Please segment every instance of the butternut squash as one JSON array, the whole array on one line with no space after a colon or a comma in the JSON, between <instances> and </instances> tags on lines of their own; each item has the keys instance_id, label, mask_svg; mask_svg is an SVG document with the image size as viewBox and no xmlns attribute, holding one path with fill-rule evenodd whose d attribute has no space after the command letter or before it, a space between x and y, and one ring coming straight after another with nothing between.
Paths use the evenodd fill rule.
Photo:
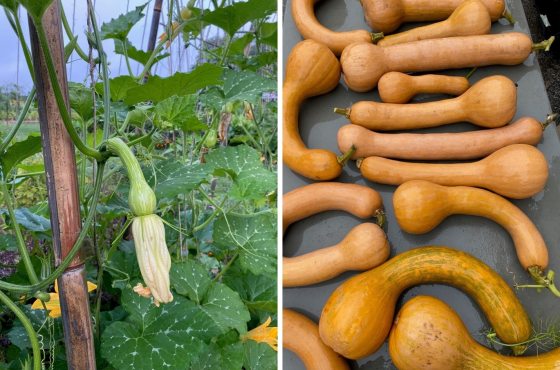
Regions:
<instances>
[{"instance_id":1,"label":"butternut squash","mask_svg":"<svg viewBox=\"0 0 560 370\"><path fill-rule=\"evenodd\" d=\"M344 49L340 59L345 83L350 89L360 92L368 91L376 87L381 76L389 71L408 72L435 71L437 70L467 68L492 65L515 65L523 63L533 50L547 50L554 38L534 45L529 36L518 32L509 32L500 34L465 36L452 37L424 40L383 47L369 43L358 42L351 44Z\"/></svg>"},{"instance_id":2,"label":"butternut squash","mask_svg":"<svg viewBox=\"0 0 560 370\"><path fill-rule=\"evenodd\" d=\"M378 133L356 125L345 125L340 128L337 135L338 147L343 152L348 151L353 145L356 149L351 158L355 159L374 156L407 160L462 160L479 158L489 155L501 148L514 144L524 144L535 145L541 141L544 130L550 122L542 123L531 117L523 117L513 123L499 128L455 133Z\"/></svg>"},{"instance_id":3,"label":"butternut squash","mask_svg":"<svg viewBox=\"0 0 560 370\"><path fill-rule=\"evenodd\" d=\"M517 93L516 86L508 77L498 75L484 78L476 83L463 94L455 98L432 102L413 104L400 104L382 103L371 101L361 101L353 104L351 108L345 109L335 108L335 113L344 114L353 123L370 129L383 131L392 130L407 130L439 126L457 122L466 121L482 127L491 128L504 126L515 116L517 102Z\"/></svg>"},{"instance_id":4,"label":"butternut squash","mask_svg":"<svg viewBox=\"0 0 560 370\"><path fill-rule=\"evenodd\" d=\"M479 35L488 34L491 28L491 18L485 5L480 0L465 0L456 8L446 20L421 27L414 28L406 31L386 36L376 43L380 46L387 46L420 40L447 37L458 36Z\"/></svg>"},{"instance_id":5,"label":"butternut squash","mask_svg":"<svg viewBox=\"0 0 560 370\"><path fill-rule=\"evenodd\" d=\"M282 315L283 319L283 348L287 349L295 353L303 362L307 370L349 370L350 368L345 360L322 342L319 336L317 325L311 320L305 316L299 313L289 309L283 309Z\"/></svg>"},{"instance_id":6,"label":"butternut squash","mask_svg":"<svg viewBox=\"0 0 560 370\"><path fill-rule=\"evenodd\" d=\"M513 241L519 261L537 283L541 284L545 278L544 271L548 265L548 250L546 244L537 228L533 223L520 209L504 198L491 192L477 188L463 186L447 187L420 180L413 180L400 185L394 193L393 200L395 215L401 229L411 234L423 234L432 230L450 215L461 214L484 217L492 220L507 230ZM552 281L547 288L560 296Z\"/></svg>"},{"instance_id":7,"label":"butternut squash","mask_svg":"<svg viewBox=\"0 0 560 370\"><path fill-rule=\"evenodd\" d=\"M316 180L328 180L338 177L341 173L344 159L337 157L335 153L324 149L308 149L300 136L298 118L300 106L306 98L324 94L334 89L338 84L340 77L340 65L334 54L325 46L313 40L306 40L297 44L290 53L286 66L286 76L283 87L283 160L290 169L303 176Z\"/></svg>"},{"instance_id":8,"label":"butternut squash","mask_svg":"<svg viewBox=\"0 0 560 370\"><path fill-rule=\"evenodd\" d=\"M507 197L517 199L522 199L530 197L541 191L545 186L548 176L548 164L543 154L535 147L525 144L513 144L498 150L487 157L476 162L444 164L401 162L374 156L365 158L357 164L363 176L367 179L378 183L398 185L411 180L425 180L442 185L453 186L463 185L485 188Z\"/></svg>"},{"instance_id":9,"label":"butternut squash","mask_svg":"<svg viewBox=\"0 0 560 370\"><path fill-rule=\"evenodd\" d=\"M404 22L432 21L444 19L451 15L456 8L462 4L463 0L361 0L364 11L366 21L370 27L376 30L387 34L395 30ZM493 22L502 17L506 17L511 23L512 19L506 10L504 0L482 0Z\"/></svg>"},{"instance_id":10,"label":"butternut squash","mask_svg":"<svg viewBox=\"0 0 560 370\"><path fill-rule=\"evenodd\" d=\"M476 301L501 340L506 343L518 343L528 339L531 333L531 323L516 295L502 278L484 263L466 253L446 247L429 246L413 249L398 255L377 268L350 278L338 287L328 299L323 309L319 323L319 333L324 343L345 357L352 359L362 358L376 351L382 345L389 333L393 319L395 307L398 298L404 290L420 284L447 284L460 289Z\"/></svg>"},{"instance_id":11,"label":"butternut squash","mask_svg":"<svg viewBox=\"0 0 560 370\"><path fill-rule=\"evenodd\" d=\"M363 185L331 182L324 182L307 185L293 190L283 195L282 216L283 232L293 223L318 213L331 210L338 210L347 212L364 219L372 217L376 217L379 225L383 225L383 206L382 199L379 194L373 189Z\"/></svg>"},{"instance_id":12,"label":"butternut squash","mask_svg":"<svg viewBox=\"0 0 560 370\"><path fill-rule=\"evenodd\" d=\"M537 356L515 357L502 355L484 347L471 337L467 329L455 311L441 300L427 296L417 296L404 304L397 316L389 337L389 353L394 364L399 370L442 370L463 369L478 370L497 369L520 370L560 370L560 347L547 353L542 353Z\"/></svg>"},{"instance_id":13,"label":"butternut squash","mask_svg":"<svg viewBox=\"0 0 560 370\"><path fill-rule=\"evenodd\" d=\"M434 93L454 95L457 96L462 94L469 89L470 84L467 78L460 76L450 76L430 74L413 76L399 72L388 72L381 77L378 84L378 90L381 100L386 103L403 104L408 102L416 95L423 93Z\"/></svg>"},{"instance_id":14,"label":"butternut squash","mask_svg":"<svg viewBox=\"0 0 560 370\"><path fill-rule=\"evenodd\" d=\"M330 247L319 249L303 255L289 258L284 257L282 262L283 270L283 287L290 287L304 286L319 283L333 278L346 271L357 270L361 271L370 269L377 266L386 261L390 253L390 248L385 233L377 224L369 223L363 223L353 228L340 243Z\"/></svg>"},{"instance_id":15,"label":"butternut squash","mask_svg":"<svg viewBox=\"0 0 560 370\"><path fill-rule=\"evenodd\" d=\"M371 33L365 30L357 30L341 32L336 32L329 29L322 25L317 19L314 12L314 6L319 0L292 0L291 7L292 17L297 28L304 39L312 39L327 46L338 57L346 46L354 42L366 42L371 43L383 35Z\"/></svg>"}]
</instances>

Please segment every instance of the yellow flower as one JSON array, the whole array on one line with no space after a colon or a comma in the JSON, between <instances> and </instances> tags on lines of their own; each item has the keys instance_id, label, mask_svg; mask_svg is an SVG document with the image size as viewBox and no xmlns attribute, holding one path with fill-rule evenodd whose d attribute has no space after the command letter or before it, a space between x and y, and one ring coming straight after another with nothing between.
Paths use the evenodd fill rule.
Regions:
<instances>
[{"instance_id":1,"label":"yellow flower","mask_svg":"<svg viewBox=\"0 0 560 370\"><path fill-rule=\"evenodd\" d=\"M251 340L261 343L265 343L269 345L273 350L278 351L278 327L269 327L272 320L269 316L268 319L262 324L255 328L251 330L247 333L241 336L242 341Z\"/></svg>"},{"instance_id":2,"label":"yellow flower","mask_svg":"<svg viewBox=\"0 0 560 370\"><path fill-rule=\"evenodd\" d=\"M61 309L57 281L55 281L55 293L49 293L50 297L50 301L44 303L45 307L49 312L49 317L56 318L61 316ZM38 299L34 301L31 307L33 309L44 309L43 304L41 300ZM97 287L95 284L88 281L87 284L88 293L94 291Z\"/></svg>"}]
</instances>

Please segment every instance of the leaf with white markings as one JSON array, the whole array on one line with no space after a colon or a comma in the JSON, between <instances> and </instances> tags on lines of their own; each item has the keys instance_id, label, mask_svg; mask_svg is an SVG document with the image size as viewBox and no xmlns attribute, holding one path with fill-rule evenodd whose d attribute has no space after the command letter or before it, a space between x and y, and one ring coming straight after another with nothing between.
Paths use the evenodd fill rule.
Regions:
<instances>
[{"instance_id":1,"label":"leaf with white markings","mask_svg":"<svg viewBox=\"0 0 560 370\"><path fill-rule=\"evenodd\" d=\"M230 176L234 182L234 185L229 193L233 198L240 199L260 199L276 189L276 175L265 169L260 159L260 154L254 149L246 145L238 145L240 146L220 148L212 151L206 157L206 165L217 176Z\"/></svg>"},{"instance_id":2,"label":"leaf with white markings","mask_svg":"<svg viewBox=\"0 0 560 370\"><path fill-rule=\"evenodd\" d=\"M226 70L224 73L224 84L223 88L226 101L243 101L256 102L262 96L263 92L276 91L276 81L268 78L263 77L254 72L248 71L240 71Z\"/></svg>"},{"instance_id":3,"label":"leaf with white markings","mask_svg":"<svg viewBox=\"0 0 560 370\"><path fill-rule=\"evenodd\" d=\"M207 271L204 266L191 260L188 260L180 264L174 264L170 274L170 278L175 288L178 293L186 296L197 303L201 303L212 282Z\"/></svg>"},{"instance_id":4,"label":"leaf with white markings","mask_svg":"<svg viewBox=\"0 0 560 370\"><path fill-rule=\"evenodd\" d=\"M259 343L249 340L244 343L244 369L249 370L276 370L276 357L277 353L268 345L264 343Z\"/></svg>"},{"instance_id":5,"label":"leaf with white markings","mask_svg":"<svg viewBox=\"0 0 560 370\"><path fill-rule=\"evenodd\" d=\"M205 167L199 164L188 165L174 158L170 158L159 162L155 168L155 174L157 178L157 183L155 189L156 195L159 200L169 199L173 199L179 195L188 193L197 187L206 180L208 173ZM147 180L151 183L155 182L153 173L150 171L145 174Z\"/></svg>"},{"instance_id":6,"label":"leaf with white markings","mask_svg":"<svg viewBox=\"0 0 560 370\"><path fill-rule=\"evenodd\" d=\"M242 267L257 275L265 273L274 276L276 269L276 215L269 213L268 214L248 215L232 215L222 216L215 222L213 232L213 237L215 245L227 248L240 249L239 259Z\"/></svg>"}]
</instances>

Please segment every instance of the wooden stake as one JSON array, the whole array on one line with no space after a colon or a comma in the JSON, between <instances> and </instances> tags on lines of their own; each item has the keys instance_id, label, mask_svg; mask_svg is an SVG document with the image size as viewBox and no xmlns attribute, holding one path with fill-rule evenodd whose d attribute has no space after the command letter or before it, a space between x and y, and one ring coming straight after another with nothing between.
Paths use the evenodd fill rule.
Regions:
<instances>
[{"instance_id":1,"label":"wooden stake","mask_svg":"<svg viewBox=\"0 0 560 370\"><path fill-rule=\"evenodd\" d=\"M36 31L30 19L30 33L36 82L39 116L51 219L53 248L55 255L55 262L58 266L71 249L81 229L81 222L75 154L74 146L64 126L49 79L46 64L41 51ZM95 370L95 355L88 295L85 278L85 270L82 258L79 254L67 270L58 279L68 370ZM54 61L59 83L65 96L67 108L69 102L60 13L59 0L55 0L46 12L42 21L44 25L50 50Z\"/></svg>"}]
</instances>

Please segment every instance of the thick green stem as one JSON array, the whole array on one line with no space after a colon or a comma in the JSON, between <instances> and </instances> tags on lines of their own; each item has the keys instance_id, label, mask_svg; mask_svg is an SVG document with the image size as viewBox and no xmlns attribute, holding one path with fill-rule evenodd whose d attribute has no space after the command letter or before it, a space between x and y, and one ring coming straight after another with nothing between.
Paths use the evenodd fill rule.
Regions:
<instances>
[{"instance_id":1,"label":"thick green stem","mask_svg":"<svg viewBox=\"0 0 560 370\"><path fill-rule=\"evenodd\" d=\"M351 117L350 116L350 108L339 108L335 107L333 110L335 114L336 113L342 115L343 115L347 118Z\"/></svg>"},{"instance_id":2,"label":"thick green stem","mask_svg":"<svg viewBox=\"0 0 560 370\"><path fill-rule=\"evenodd\" d=\"M218 281L220 277L222 277L225 273L228 270L239 255L239 252L235 253L230 260L221 270L215 277L213 280L214 281Z\"/></svg>"},{"instance_id":3,"label":"thick green stem","mask_svg":"<svg viewBox=\"0 0 560 370\"><path fill-rule=\"evenodd\" d=\"M97 23L93 6L91 0L87 0L91 22L96 40L97 48L101 65L101 69L103 73L103 82L104 92L103 96L104 104L104 115L103 136L103 140L107 140L109 138L110 130L110 112L111 108L110 103L110 85L108 69L107 58L103 50L101 35ZM126 51L126 45L124 47Z\"/></svg>"},{"instance_id":4,"label":"thick green stem","mask_svg":"<svg viewBox=\"0 0 560 370\"><path fill-rule=\"evenodd\" d=\"M344 166L349 159L353 156L357 149L353 144L350 149L342 155L338 157L337 158L339 164L343 166Z\"/></svg>"},{"instance_id":5,"label":"thick green stem","mask_svg":"<svg viewBox=\"0 0 560 370\"><path fill-rule=\"evenodd\" d=\"M385 37L383 32L378 32L380 33L370 33L372 42L373 44L377 44L377 42L381 40Z\"/></svg>"},{"instance_id":6,"label":"thick green stem","mask_svg":"<svg viewBox=\"0 0 560 370\"><path fill-rule=\"evenodd\" d=\"M549 51L555 39L555 36L551 36L549 39L542 41L538 43L533 44L532 49L534 51L541 51L539 50Z\"/></svg>"},{"instance_id":7,"label":"thick green stem","mask_svg":"<svg viewBox=\"0 0 560 370\"><path fill-rule=\"evenodd\" d=\"M16 316L20 321L26 331L28 335L32 350L33 360L33 370L41 370L41 352L37 334L34 329L30 320L25 314L7 295L0 291L0 301L10 309Z\"/></svg>"},{"instance_id":8,"label":"thick green stem","mask_svg":"<svg viewBox=\"0 0 560 370\"><path fill-rule=\"evenodd\" d=\"M34 71L31 54L23 33L17 12L14 15L15 24L17 33L24 55L32 80L35 81Z\"/></svg>"},{"instance_id":9,"label":"thick green stem","mask_svg":"<svg viewBox=\"0 0 560 370\"><path fill-rule=\"evenodd\" d=\"M98 151L86 145L79 136L74 127L68 110L66 106L59 82L57 77L53 59L49 47L48 41L41 20L33 19L40 45L45 59L50 81L60 114L66 129L72 141L80 152L99 161L104 159L104 156Z\"/></svg>"},{"instance_id":10,"label":"thick green stem","mask_svg":"<svg viewBox=\"0 0 560 370\"><path fill-rule=\"evenodd\" d=\"M34 86L28 96L25 102L24 106L20 112L16 123L9 133L4 139L0 145L0 154L2 154L18 131L26 116L32 103L35 96L36 91Z\"/></svg>"},{"instance_id":11,"label":"thick green stem","mask_svg":"<svg viewBox=\"0 0 560 370\"><path fill-rule=\"evenodd\" d=\"M75 37L74 36L70 27L64 10L62 6L61 8L61 17L64 29L69 39L73 39ZM88 57L80 46L76 43L74 48L79 57L84 61L89 63L89 59Z\"/></svg>"},{"instance_id":12,"label":"thick green stem","mask_svg":"<svg viewBox=\"0 0 560 370\"><path fill-rule=\"evenodd\" d=\"M72 248L66 257L56 269L45 279L38 283L30 285L20 285L6 282L0 280L0 289L14 292L25 293L34 293L47 287L55 281L69 266L79 251L82 243L83 242L92 223L95 214L95 210L98 202L102 183L105 164L104 162L99 162L98 167L97 176L89 212L78 237Z\"/></svg>"},{"instance_id":13,"label":"thick green stem","mask_svg":"<svg viewBox=\"0 0 560 370\"><path fill-rule=\"evenodd\" d=\"M553 270L549 270L549 271L545 277L542 269L538 266L532 266L528 268L529 275L530 274L534 281L538 284L537 288L545 288L551 291L556 297L560 297L560 292L554 283L554 278L555 274ZM527 286L518 286L521 287L529 287Z\"/></svg>"},{"instance_id":14,"label":"thick green stem","mask_svg":"<svg viewBox=\"0 0 560 370\"><path fill-rule=\"evenodd\" d=\"M22 260L24 264L27 274L31 283L35 284L39 282L39 280L34 269L20 228L16 218L14 209L8 189L5 182L3 181L0 183L4 197L4 198L8 211L8 213L12 221L13 226L16 237L18 249Z\"/></svg>"},{"instance_id":15,"label":"thick green stem","mask_svg":"<svg viewBox=\"0 0 560 370\"><path fill-rule=\"evenodd\" d=\"M554 124L558 125L558 122L557 121L560 115L557 113L552 113L548 115L546 121L544 122L540 122L543 130L544 130L552 123L556 123Z\"/></svg>"},{"instance_id":16,"label":"thick green stem","mask_svg":"<svg viewBox=\"0 0 560 370\"><path fill-rule=\"evenodd\" d=\"M142 172L141 167L137 159L127 144L121 139L116 137L109 139L106 143L107 149L112 153L118 156L121 160L126 170L131 183L141 181L146 182Z\"/></svg>"}]
</instances>

